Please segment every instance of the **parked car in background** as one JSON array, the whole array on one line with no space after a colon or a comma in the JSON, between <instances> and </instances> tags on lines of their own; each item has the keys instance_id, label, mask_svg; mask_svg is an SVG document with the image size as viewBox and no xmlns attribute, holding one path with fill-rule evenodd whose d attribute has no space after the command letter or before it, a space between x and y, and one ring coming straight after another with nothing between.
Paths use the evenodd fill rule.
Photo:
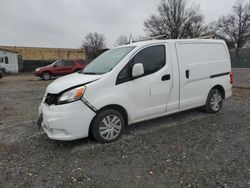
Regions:
<instances>
[{"instance_id":1,"label":"parked car in background","mask_svg":"<svg viewBox=\"0 0 250 188\"><path fill-rule=\"evenodd\" d=\"M0 79L3 77L6 72L5 68L4 68L0 66Z\"/></svg>"},{"instance_id":2,"label":"parked car in background","mask_svg":"<svg viewBox=\"0 0 250 188\"><path fill-rule=\"evenodd\" d=\"M42 67L37 68L35 71L34 75L37 76L41 77L43 80L47 80L51 79L52 76L58 76L70 74L78 71L84 68L86 65L83 61L73 60L58 60L53 63L49 65Z\"/></svg>"},{"instance_id":3,"label":"parked car in background","mask_svg":"<svg viewBox=\"0 0 250 188\"><path fill-rule=\"evenodd\" d=\"M60 78L49 85L46 90L44 98L39 109L39 124L47 134L49 138L57 140L72 140L87 137L91 134L98 142L112 142L117 140L121 135L125 126L147 120L194 108L201 107L210 114L217 113L221 110L223 104L223 100L229 98L232 94L232 83L231 64L229 52L225 42L220 40L165 40L140 42L118 47L105 52L90 63L83 71Z\"/></svg>"}]
</instances>

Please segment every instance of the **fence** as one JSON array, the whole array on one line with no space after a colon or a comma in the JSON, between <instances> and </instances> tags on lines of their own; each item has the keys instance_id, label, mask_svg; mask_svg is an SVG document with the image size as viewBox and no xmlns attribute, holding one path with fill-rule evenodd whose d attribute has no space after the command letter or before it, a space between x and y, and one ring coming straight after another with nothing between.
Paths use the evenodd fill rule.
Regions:
<instances>
[{"instance_id":1,"label":"fence","mask_svg":"<svg viewBox=\"0 0 250 188\"><path fill-rule=\"evenodd\" d=\"M50 64L56 60L52 61L54 60L48 61L40 61L36 60L32 61L26 60L27 61L23 61L23 65L22 72L34 71L36 68L45 66Z\"/></svg>"},{"instance_id":2,"label":"fence","mask_svg":"<svg viewBox=\"0 0 250 188\"><path fill-rule=\"evenodd\" d=\"M235 68L250 68L250 49L239 49L238 52L234 49L232 49L231 51L230 49L230 54L232 63L232 67ZM54 61L38 61L40 60L33 61L29 61L25 60L23 66L23 71L33 71L35 68L47 65L52 63Z\"/></svg>"},{"instance_id":3,"label":"fence","mask_svg":"<svg viewBox=\"0 0 250 188\"><path fill-rule=\"evenodd\" d=\"M231 59L232 63L232 67L235 68L250 68L250 49L239 49L238 51L234 49L232 50L230 50Z\"/></svg>"}]
</instances>

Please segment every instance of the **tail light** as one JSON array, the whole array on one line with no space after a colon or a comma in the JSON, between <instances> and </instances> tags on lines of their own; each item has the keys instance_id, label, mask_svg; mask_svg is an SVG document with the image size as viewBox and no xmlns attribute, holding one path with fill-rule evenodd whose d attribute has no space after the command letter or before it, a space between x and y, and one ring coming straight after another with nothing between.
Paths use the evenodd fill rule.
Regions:
<instances>
[{"instance_id":1,"label":"tail light","mask_svg":"<svg viewBox=\"0 0 250 188\"><path fill-rule=\"evenodd\" d=\"M230 84L233 84L233 74L231 70L230 75Z\"/></svg>"}]
</instances>

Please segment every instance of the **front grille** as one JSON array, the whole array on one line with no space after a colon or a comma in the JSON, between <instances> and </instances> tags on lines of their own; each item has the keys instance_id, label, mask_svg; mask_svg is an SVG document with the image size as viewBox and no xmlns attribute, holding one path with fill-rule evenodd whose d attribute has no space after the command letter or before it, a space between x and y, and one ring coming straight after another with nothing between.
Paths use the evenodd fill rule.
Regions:
<instances>
[{"instance_id":1,"label":"front grille","mask_svg":"<svg viewBox=\"0 0 250 188\"><path fill-rule=\"evenodd\" d=\"M56 105L58 100L58 94L52 94L48 93L46 97L44 102L49 105Z\"/></svg>"}]
</instances>

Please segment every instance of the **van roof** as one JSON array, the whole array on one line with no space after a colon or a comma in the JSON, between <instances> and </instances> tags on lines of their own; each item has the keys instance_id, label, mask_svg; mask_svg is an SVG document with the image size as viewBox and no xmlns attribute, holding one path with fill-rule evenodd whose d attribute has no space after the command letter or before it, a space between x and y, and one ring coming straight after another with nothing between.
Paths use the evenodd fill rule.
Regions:
<instances>
[{"instance_id":1,"label":"van roof","mask_svg":"<svg viewBox=\"0 0 250 188\"><path fill-rule=\"evenodd\" d=\"M219 44L224 43L222 44L226 43L222 40L214 39L169 39L165 40L151 40L136 42L129 44L123 46L135 46L139 47L140 46L144 46L152 44L164 43L169 42L173 43L178 42L191 43L195 42L196 43L221 43ZM121 46L120 46L118 47L123 47Z\"/></svg>"}]
</instances>

